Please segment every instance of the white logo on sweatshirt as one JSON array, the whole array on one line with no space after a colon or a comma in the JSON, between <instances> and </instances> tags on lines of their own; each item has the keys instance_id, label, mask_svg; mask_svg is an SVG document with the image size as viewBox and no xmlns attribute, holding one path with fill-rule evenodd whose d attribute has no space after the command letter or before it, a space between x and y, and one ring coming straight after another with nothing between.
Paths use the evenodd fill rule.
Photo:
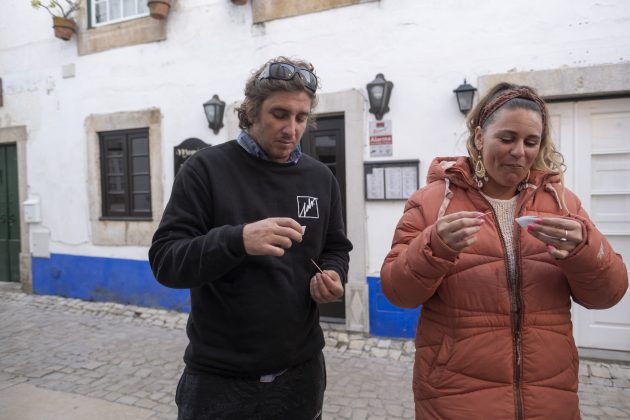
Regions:
<instances>
[{"instance_id":1,"label":"white logo on sweatshirt","mask_svg":"<svg viewBox=\"0 0 630 420\"><path fill-rule=\"evenodd\" d=\"M317 205L318 199L319 198L307 196L297 196L298 216L300 218L312 218L319 219L318 203Z\"/></svg>"}]
</instances>

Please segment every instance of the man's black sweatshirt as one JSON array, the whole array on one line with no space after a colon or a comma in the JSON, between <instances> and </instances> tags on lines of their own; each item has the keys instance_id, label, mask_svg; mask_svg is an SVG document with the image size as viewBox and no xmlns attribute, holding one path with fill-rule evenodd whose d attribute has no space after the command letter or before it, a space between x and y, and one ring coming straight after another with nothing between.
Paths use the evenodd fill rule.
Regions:
<instances>
[{"instance_id":1,"label":"man's black sweatshirt","mask_svg":"<svg viewBox=\"0 0 630 420\"><path fill-rule=\"evenodd\" d=\"M316 269L309 259L315 260L323 269L335 270L345 280L348 271L349 253L352 247L344 232L339 188L335 178L327 167L304 153L296 164L280 164L260 159L249 154L234 141L201 150L188 159L175 178L171 196L148 254L154 275L161 284L173 288L190 288L191 308L187 329L190 342L184 356L188 371L204 372L241 377L253 377L278 372L306 361L315 356L324 346L317 305L310 296L309 283ZM246 255L243 242L243 225L271 217L291 217L306 227L301 244L295 241L282 257Z\"/></svg>"}]
</instances>

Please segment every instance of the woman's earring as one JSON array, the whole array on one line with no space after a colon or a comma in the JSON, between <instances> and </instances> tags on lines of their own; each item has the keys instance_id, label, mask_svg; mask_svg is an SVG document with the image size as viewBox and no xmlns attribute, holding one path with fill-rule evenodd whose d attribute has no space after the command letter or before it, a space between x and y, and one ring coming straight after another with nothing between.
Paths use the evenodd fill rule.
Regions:
<instances>
[{"instance_id":1,"label":"woman's earring","mask_svg":"<svg viewBox=\"0 0 630 420\"><path fill-rule=\"evenodd\" d=\"M519 192L526 188L529 183L529 179L531 171L529 169L528 172L527 177L518 184L517 189Z\"/></svg>"},{"instance_id":2,"label":"woman's earring","mask_svg":"<svg viewBox=\"0 0 630 420\"><path fill-rule=\"evenodd\" d=\"M472 180L476 181L478 188L480 189L484 186L484 181L489 181L487 176L485 167L482 161L482 157L480 151L478 154L477 161L475 165L475 173Z\"/></svg>"}]
</instances>

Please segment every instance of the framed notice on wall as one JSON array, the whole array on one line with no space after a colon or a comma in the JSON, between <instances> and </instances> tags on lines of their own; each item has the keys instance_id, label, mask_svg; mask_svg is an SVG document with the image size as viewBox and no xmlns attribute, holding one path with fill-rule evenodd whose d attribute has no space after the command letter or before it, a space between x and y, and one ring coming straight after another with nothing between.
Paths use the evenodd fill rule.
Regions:
<instances>
[{"instance_id":1,"label":"framed notice on wall","mask_svg":"<svg viewBox=\"0 0 630 420\"><path fill-rule=\"evenodd\" d=\"M364 162L365 184L365 196L366 200L406 200L414 192L418 189L419 183L419 160L406 160L402 161Z\"/></svg>"}]
</instances>

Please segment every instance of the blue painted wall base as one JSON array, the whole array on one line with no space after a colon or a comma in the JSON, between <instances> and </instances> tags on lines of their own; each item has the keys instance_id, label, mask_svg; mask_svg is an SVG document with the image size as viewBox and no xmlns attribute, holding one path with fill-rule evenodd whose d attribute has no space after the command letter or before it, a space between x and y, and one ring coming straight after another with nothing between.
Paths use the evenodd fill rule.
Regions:
<instances>
[{"instance_id":1,"label":"blue painted wall base","mask_svg":"<svg viewBox=\"0 0 630 420\"><path fill-rule=\"evenodd\" d=\"M104 301L175 310L185 312L190 312L190 297L188 289L179 290L166 288L157 282L153 276L148 261L144 261L108 258L79 256L62 254L51 254L51 258L32 258L32 265L33 292L37 294L56 295L94 301Z\"/></svg>"},{"instance_id":2,"label":"blue painted wall base","mask_svg":"<svg viewBox=\"0 0 630 420\"><path fill-rule=\"evenodd\" d=\"M420 307L413 309L400 308L391 304L383 294L381 286L381 281L379 277L368 277L369 295L369 303L370 331L371 335L378 336L402 338L414 338L420 312Z\"/></svg>"},{"instance_id":3,"label":"blue painted wall base","mask_svg":"<svg viewBox=\"0 0 630 420\"><path fill-rule=\"evenodd\" d=\"M148 261L144 261L59 254L51 254L50 258L32 258L33 292L37 294L55 295L94 301L104 301L174 310L182 312L190 312L190 297L188 289L170 289L161 285L154 279ZM369 299L370 333L375 336L403 338L414 338L420 309L410 309L398 308L389 303L383 294L379 277L368 277Z\"/></svg>"}]
</instances>

